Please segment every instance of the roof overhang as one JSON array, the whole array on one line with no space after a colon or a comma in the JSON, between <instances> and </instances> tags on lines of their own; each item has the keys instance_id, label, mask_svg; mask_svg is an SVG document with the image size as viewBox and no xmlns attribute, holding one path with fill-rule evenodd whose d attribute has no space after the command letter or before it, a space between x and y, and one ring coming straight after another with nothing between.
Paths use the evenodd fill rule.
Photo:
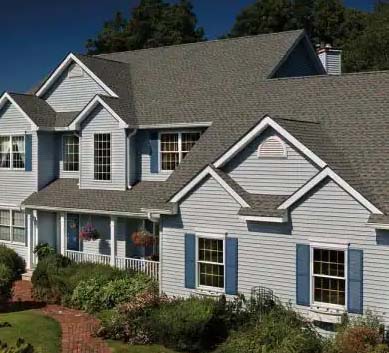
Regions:
<instances>
[{"instance_id":1,"label":"roof overhang","mask_svg":"<svg viewBox=\"0 0 389 353\"><path fill-rule=\"evenodd\" d=\"M2 109L7 102L7 101L14 105L21 114L31 123L33 131L34 130L38 130L39 128L35 123L29 116L16 102L8 92L6 92L1 96L0 101L0 109Z\"/></svg>"},{"instance_id":2,"label":"roof overhang","mask_svg":"<svg viewBox=\"0 0 389 353\"><path fill-rule=\"evenodd\" d=\"M110 88L92 71L78 58L71 52L61 63L53 73L49 77L39 89L36 93L37 96L40 97L44 95L47 91L67 68L73 62L77 64L94 80L112 97L118 98L118 95Z\"/></svg>"},{"instance_id":3,"label":"roof overhang","mask_svg":"<svg viewBox=\"0 0 389 353\"><path fill-rule=\"evenodd\" d=\"M327 178L331 179L344 190L362 205L372 213L377 214L384 214L368 200L352 187L332 170L328 167L327 167L321 171L317 174L304 185L293 194L278 207L279 210L284 210L288 209L322 181Z\"/></svg>"},{"instance_id":4,"label":"roof overhang","mask_svg":"<svg viewBox=\"0 0 389 353\"><path fill-rule=\"evenodd\" d=\"M79 129L82 122L98 105L100 105L105 109L118 121L119 125L119 127L124 128L128 128L128 124L103 100L100 96L96 95L79 114L73 121L70 125L69 128L71 130L77 130Z\"/></svg>"},{"instance_id":5,"label":"roof overhang","mask_svg":"<svg viewBox=\"0 0 389 353\"><path fill-rule=\"evenodd\" d=\"M206 177L209 175L215 179L242 207L250 207L250 205L234 190L221 178L211 166L208 166L194 178L184 187L175 195L168 201L171 202L176 203L181 200L197 185Z\"/></svg>"}]
</instances>

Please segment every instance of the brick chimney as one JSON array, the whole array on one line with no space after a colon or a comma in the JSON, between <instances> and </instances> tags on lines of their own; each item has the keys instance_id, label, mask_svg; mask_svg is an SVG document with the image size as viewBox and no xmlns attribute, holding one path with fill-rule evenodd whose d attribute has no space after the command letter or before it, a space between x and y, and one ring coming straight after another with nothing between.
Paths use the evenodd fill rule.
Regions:
<instances>
[{"instance_id":1,"label":"brick chimney","mask_svg":"<svg viewBox=\"0 0 389 353\"><path fill-rule=\"evenodd\" d=\"M324 45L326 46L320 46L317 51L319 58L323 65L328 75L341 75L341 65L342 67L341 57L342 51L340 50L335 49L329 44Z\"/></svg>"}]
</instances>

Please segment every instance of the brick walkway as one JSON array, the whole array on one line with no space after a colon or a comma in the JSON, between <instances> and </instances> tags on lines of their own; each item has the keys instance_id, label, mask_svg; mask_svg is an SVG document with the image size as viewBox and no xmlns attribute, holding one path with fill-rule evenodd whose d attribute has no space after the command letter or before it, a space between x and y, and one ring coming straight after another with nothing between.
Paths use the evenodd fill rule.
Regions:
<instances>
[{"instance_id":1,"label":"brick walkway","mask_svg":"<svg viewBox=\"0 0 389 353\"><path fill-rule=\"evenodd\" d=\"M55 305L48 305L36 310L40 311L44 314L55 319L60 323L62 331L62 353L111 353L111 351L103 340L92 336L92 334L98 326L98 320L95 318L81 311L70 309ZM27 307L39 306L39 303L35 303L31 295L31 282L25 281L19 281L15 283L12 302L18 305L22 305L26 304Z\"/></svg>"}]
</instances>

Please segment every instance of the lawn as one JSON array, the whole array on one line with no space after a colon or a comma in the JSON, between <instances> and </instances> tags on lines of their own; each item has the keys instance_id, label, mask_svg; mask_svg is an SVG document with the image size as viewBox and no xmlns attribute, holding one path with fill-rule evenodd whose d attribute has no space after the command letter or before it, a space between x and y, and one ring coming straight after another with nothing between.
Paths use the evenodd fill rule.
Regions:
<instances>
[{"instance_id":1,"label":"lawn","mask_svg":"<svg viewBox=\"0 0 389 353\"><path fill-rule=\"evenodd\" d=\"M116 341L109 340L107 342L113 353L176 353L175 351L171 350L159 345L131 345Z\"/></svg>"},{"instance_id":2,"label":"lawn","mask_svg":"<svg viewBox=\"0 0 389 353\"><path fill-rule=\"evenodd\" d=\"M36 351L46 353L58 353L60 350L60 340L61 332L60 325L54 320L42 315L37 312L32 310L27 311L13 312L12 313L0 314L0 322L7 322L11 324L11 327L6 327L0 328L0 340L10 345L14 345L18 338L22 337L27 342L33 345Z\"/></svg>"}]
</instances>

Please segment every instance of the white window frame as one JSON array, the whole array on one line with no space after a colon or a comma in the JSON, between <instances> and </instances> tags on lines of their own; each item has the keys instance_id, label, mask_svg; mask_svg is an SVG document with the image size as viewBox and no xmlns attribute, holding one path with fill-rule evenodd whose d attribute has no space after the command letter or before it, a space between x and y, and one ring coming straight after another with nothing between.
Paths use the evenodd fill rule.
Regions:
<instances>
[{"instance_id":1,"label":"white window frame","mask_svg":"<svg viewBox=\"0 0 389 353\"><path fill-rule=\"evenodd\" d=\"M348 246L341 244L329 244L311 243L310 246L310 301L312 307L318 307L332 309L337 310L346 311L348 304ZM344 270L345 292L345 303L346 304L342 305L320 302L315 302L314 297L314 261L314 249L326 250L343 251L344 253ZM323 275L322 277L344 279L339 277L333 276L327 276Z\"/></svg>"},{"instance_id":2,"label":"white window frame","mask_svg":"<svg viewBox=\"0 0 389 353\"><path fill-rule=\"evenodd\" d=\"M158 137L158 156L159 164L158 168L161 173L171 173L175 170L168 170L162 169L162 159L161 140L161 136L167 134L167 135L172 134L178 134L178 151L173 153L178 153L179 158L179 162L178 165L181 164L183 158L182 155L183 152L182 147L182 134L189 133L199 133L201 138L201 131L198 130L194 131L188 130L178 131L174 130L176 131L163 131L159 132ZM191 151L187 152L188 153Z\"/></svg>"},{"instance_id":3,"label":"white window frame","mask_svg":"<svg viewBox=\"0 0 389 353\"><path fill-rule=\"evenodd\" d=\"M9 227L10 236L10 240L0 240L0 243L11 244L16 244L20 245L22 244L26 245L26 216L25 212L19 209L13 208L10 209L6 208L0 208L1 211L7 211L9 214L9 225L1 225L5 227ZM14 228L21 229L21 227L13 226L13 213L15 212L20 212L23 214L24 218L24 242L20 242L16 241L13 240L13 230Z\"/></svg>"},{"instance_id":4,"label":"white window frame","mask_svg":"<svg viewBox=\"0 0 389 353\"><path fill-rule=\"evenodd\" d=\"M3 134L5 135L0 135L0 137L8 137L10 142L10 167L8 168L4 167L0 167L0 170L10 170L21 171L25 171L26 161L26 139L25 134ZM17 137L23 137L24 141L24 148L23 153L25 158L24 163L24 167L22 168L17 168L13 167L13 162L14 158L13 154L14 154L12 147L13 149L13 139Z\"/></svg>"},{"instance_id":5,"label":"white window frame","mask_svg":"<svg viewBox=\"0 0 389 353\"><path fill-rule=\"evenodd\" d=\"M195 259L196 269L195 273L196 285L196 289L204 291L224 293L226 284L226 250L225 252L226 239L225 235L215 234L196 233L196 247L195 245L196 250L195 254L196 258ZM199 238L205 239L216 240L222 240L223 244L223 263L211 263L214 264L223 265L224 272L223 277L224 282L223 284L223 288L219 287L214 287L210 286L200 285L199 260Z\"/></svg>"},{"instance_id":6,"label":"white window frame","mask_svg":"<svg viewBox=\"0 0 389 353\"><path fill-rule=\"evenodd\" d=\"M80 170L80 160L81 156L80 151L80 137L74 134L64 134L62 137L62 163L63 161L62 167L62 171L65 173L78 173ZM67 137L71 137L74 136L78 138L78 170L74 171L71 171L65 170L65 141Z\"/></svg>"},{"instance_id":7,"label":"white window frame","mask_svg":"<svg viewBox=\"0 0 389 353\"><path fill-rule=\"evenodd\" d=\"M94 182L103 183L112 183L113 176L112 163L112 158L113 154L112 153L113 147L113 143L112 134L108 132L94 132L93 135L93 180ZM95 176L95 136L98 135L102 135L102 134L111 136L110 137L110 179L108 180L104 180L96 179Z\"/></svg>"},{"instance_id":8,"label":"white window frame","mask_svg":"<svg viewBox=\"0 0 389 353\"><path fill-rule=\"evenodd\" d=\"M285 143L280 137L276 135L272 135L265 138L259 145L257 149L257 157L260 159L268 160L279 159L287 159L288 155L287 152L287 148ZM261 155L261 151L262 147L266 142L270 138L278 140L278 142L282 145L283 151L283 155L281 156L263 156Z\"/></svg>"}]
</instances>

